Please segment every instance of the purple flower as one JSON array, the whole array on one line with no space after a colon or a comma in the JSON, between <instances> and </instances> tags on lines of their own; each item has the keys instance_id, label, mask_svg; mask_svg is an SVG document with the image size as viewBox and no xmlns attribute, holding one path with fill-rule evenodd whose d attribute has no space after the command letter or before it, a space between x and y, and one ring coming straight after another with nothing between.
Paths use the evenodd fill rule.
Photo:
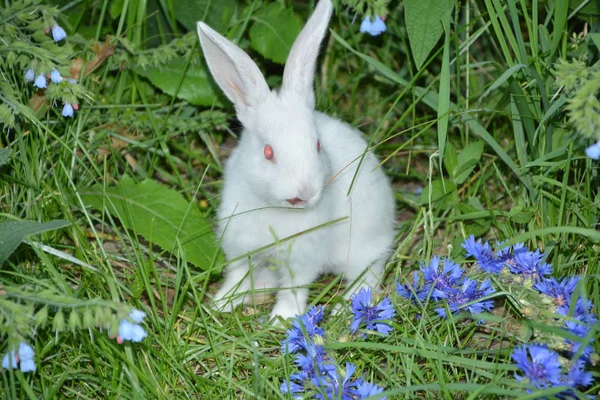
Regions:
<instances>
[{"instance_id":1,"label":"purple flower","mask_svg":"<svg viewBox=\"0 0 600 400\"><path fill-rule=\"evenodd\" d=\"M587 156L588 157L594 160L599 160L600 158L600 140L594 144L586 149L585 152Z\"/></svg>"},{"instance_id":2,"label":"purple flower","mask_svg":"<svg viewBox=\"0 0 600 400\"><path fill-rule=\"evenodd\" d=\"M514 350L511 356L516 363L516 366L523 372L524 376L515 374L515 378L520 382L524 381L529 383L539 389L543 389L557 385L561 385L560 379L561 377L561 366L558 354L548 349L542 345L522 345Z\"/></svg>"},{"instance_id":3,"label":"purple flower","mask_svg":"<svg viewBox=\"0 0 600 400\"><path fill-rule=\"evenodd\" d=\"M401 284L397 281L396 289L397 293L401 296L409 300L411 300L416 304L423 304L425 300L429 294L430 288L421 283L419 285L419 275L415 271L413 275L414 281L412 285L408 284Z\"/></svg>"},{"instance_id":4,"label":"purple flower","mask_svg":"<svg viewBox=\"0 0 600 400\"><path fill-rule=\"evenodd\" d=\"M439 300L441 297L436 297L436 290L443 292L458 285L463 277L464 270L459 267L459 265L453 262L448 258L444 258L444 264L442 269L440 272L440 257L434 256L428 266L422 265L421 270L423 274L424 280L426 286L433 286L434 290L432 296L435 300Z\"/></svg>"},{"instance_id":5,"label":"purple flower","mask_svg":"<svg viewBox=\"0 0 600 400\"><path fill-rule=\"evenodd\" d=\"M509 264L510 271L516 274L522 274L535 280L543 279L543 277L552 273L551 265L545 263L541 260L544 256L539 250L532 251L515 252L514 258L513 262Z\"/></svg>"},{"instance_id":6,"label":"purple flower","mask_svg":"<svg viewBox=\"0 0 600 400\"><path fill-rule=\"evenodd\" d=\"M35 71L34 73L33 69L28 69L25 74L24 77L24 78L26 82L30 82L34 80L35 76Z\"/></svg>"},{"instance_id":7,"label":"purple flower","mask_svg":"<svg viewBox=\"0 0 600 400\"><path fill-rule=\"evenodd\" d=\"M33 85L38 88L43 89L47 87L46 79L43 74L39 74L35 79L34 83Z\"/></svg>"},{"instance_id":8,"label":"purple flower","mask_svg":"<svg viewBox=\"0 0 600 400\"><path fill-rule=\"evenodd\" d=\"M566 278L559 282L555 278L551 277L551 278L541 280L534 284L534 288L539 291L539 292L555 299L557 306L569 305L574 291L579 281L579 277Z\"/></svg>"},{"instance_id":9,"label":"purple flower","mask_svg":"<svg viewBox=\"0 0 600 400\"><path fill-rule=\"evenodd\" d=\"M284 354L291 353L295 353L299 351L306 351L316 336L324 336L324 330L317 325L323 320L323 307L319 306L315 306L310 309L302 316L297 316L292 323L292 328L287 331L287 337L282 342L282 350Z\"/></svg>"},{"instance_id":10,"label":"purple flower","mask_svg":"<svg viewBox=\"0 0 600 400\"><path fill-rule=\"evenodd\" d=\"M484 242L480 239L475 241L474 235L470 235L461 246L467 251L466 256L469 257L474 257L477 261L478 267L482 269L487 273L494 274L499 274L503 268L505 261L501 258L497 258L492 251L492 249L488 242Z\"/></svg>"},{"instance_id":11,"label":"purple flower","mask_svg":"<svg viewBox=\"0 0 600 400\"><path fill-rule=\"evenodd\" d=\"M372 22L370 16L366 16L362 22L360 28L360 33L367 33L373 36L377 36L386 31L386 27L385 23L380 16L376 16Z\"/></svg>"},{"instance_id":12,"label":"purple flower","mask_svg":"<svg viewBox=\"0 0 600 400\"><path fill-rule=\"evenodd\" d=\"M52 34L52 36L55 42L59 42L67 37L65 30L57 24L56 24L51 28Z\"/></svg>"},{"instance_id":13,"label":"purple flower","mask_svg":"<svg viewBox=\"0 0 600 400\"><path fill-rule=\"evenodd\" d=\"M62 82L62 77L60 73L55 69L53 69L50 75L50 78L53 83L57 84L61 82Z\"/></svg>"},{"instance_id":14,"label":"purple flower","mask_svg":"<svg viewBox=\"0 0 600 400\"><path fill-rule=\"evenodd\" d=\"M444 291L438 290L434 290L435 296L441 299L445 299L451 313L455 313L465 309L474 314L478 314L484 311L490 311L494 306L493 301L489 300L481 301L476 300L494 293L495 289L491 285L490 281L486 278L478 288L476 281L469 278L465 278L461 286ZM435 309L439 316L446 318L446 309L444 307Z\"/></svg>"},{"instance_id":15,"label":"purple flower","mask_svg":"<svg viewBox=\"0 0 600 400\"><path fill-rule=\"evenodd\" d=\"M62 116L67 117L72 117L74 113L74 111L73 107L71 103L65 103L62 112Z\"/></svg>"},{"instance_id":16,"label":"purple flower","mask_svg":"<svg viewBox=\"0 0 600 400\"><path fill-rule=\"evenodd\" d=\"M393 329L389 324L382 321L394 319L395 311L392 306L390 299L386 297L377 305L372 305L372 288L363 288L351 298L354 317L349 330L354 334L360 326L365 325L367 330L374 330L384 335L389 334Z\"/></svg>"}]
</instances>

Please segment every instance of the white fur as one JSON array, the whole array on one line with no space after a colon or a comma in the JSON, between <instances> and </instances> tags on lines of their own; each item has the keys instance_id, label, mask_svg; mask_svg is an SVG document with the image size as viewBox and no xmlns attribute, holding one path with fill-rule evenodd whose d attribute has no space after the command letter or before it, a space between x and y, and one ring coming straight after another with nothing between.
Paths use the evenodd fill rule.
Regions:
<instances>
[{"instance_id":1,"label":"white fur","mask_svg":"<svg viewBox=\"0 0 600 400\"><path fill-rule=\"evenodd\" d=\"M354 287L354 292L363 286L377 287L383 274L383 269L394 239L394 198L391 188L374 155L367 153L350 193L351 183L367 145L359 132L346 124L314 110L313 78L320 44L326 32L332 9L331 0L321 0L292 48L285 70L281 91L270 91L258 68L243 51L203 23L198 22L198 32L207 62L215 80L234 104L244 130L239 144L226 164L219 225L223 249L229 260L243 257L228 266L225 281L213 300L220 310L231 310L240 303L251 301L252 295L263 290L277 290L277 300L271 315L287 318L304 312L308 296L307 286L321 273L341 274L350 282L360 279ZM264 148L269 144L275 153L272 162L264 157ZM348 219L320 229L312 229L344 216ZM302 204L291 205L287 199L302 198ZM317 139L321 144L321 153L317 152ZM280 241L296 234L292 240ZM258 252L263 246L271 246Z\"/></svg>"}]
</instances>

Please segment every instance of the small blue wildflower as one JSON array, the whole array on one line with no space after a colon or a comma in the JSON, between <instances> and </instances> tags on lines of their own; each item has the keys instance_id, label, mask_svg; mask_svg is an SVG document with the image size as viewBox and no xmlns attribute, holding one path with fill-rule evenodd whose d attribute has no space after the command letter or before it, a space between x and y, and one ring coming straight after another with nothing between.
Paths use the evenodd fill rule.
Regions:
<instances>
[{"instance_id":1,"label":"small blue wildflower","mask_svg":"<svg viewBox=\"0 0 600 400\"><path fill-rule=\"evenodd\" d=\"M133 342L140 342L148 335L144 329L140 324L145 316L144 312L134 309L128 316L136 323L132 323L127 320L120 321L119 326L119 335L117 339L118 342L121 343L126 340L129 340Z\"/></svg>"},{"instance_id":2,"label":"small blue wildflower","mask_svg":"<svg viewBox=\"0 0 600 400\"><path fill-rule=\"evenodd\" d=\"M449 310L453 314L462 310L467 310L475 315L492 309L494 305L493 301L489 300L481 301L476 300L494 293L495 291L488 278L484 280L478 288L477 281L466 277L460 287L452 288L445 291L434 290L435 296L446 300ZM442 317L447 318L446 309L442 307L434 310Z\"/></svg>"},{"instance_id":3,"label":"small blue wildflower","mask_svg":"<svg viewBox=\"0 0 600 400\"><path fill-rule=\"evenodd\" d=\"M351 333L355 333L361 325L366 325L366 329L370 330L374 330L384 335L388 334L394 329L387 323L382 320L392 320L395 314L395 311L389 298L384 298L378 305L372 305L372 289L362 287L359 292L352 296L352 309L354 316L350 328Z\"/></svg>"},{"instance_id":4,"label":"small blue wildflower","mask_svg":"<svg viewBox=\"0 0 600 400\"><path fill-rule=\"evenodd\" d=\"M383 388L375 384L362 381L360 378L355 385L355 392L358 398L367 398L371 396L374 396L382 392L383 392ZM383 400L388 399L385 396L380 399Z\"/></svg>"},{"instance_id":5,"label":"small blue wildflower","mask_svg":"<svg viewBox=\"0 0 600 400\"><path fill-rule=\"evenodd\" d=\"M35 76L35 71L34 73L33 69L28 69L25 74L24 77L24 78L26 82L30 82L34 80Z\"/></svg>"},{"instance_id":6,"label":"small blue wildflower","mask_svg":"<svg viewBox=\"0 0 600 400\"><path fill-rule=\"evenodd\" d=\"M28 344L22 341L19 346L18 353L20 368L22 372L35 372L36 368L34 357L35 354L33 348Z\"/></svg>"},{"instance_id":7,"label":"small blue wildflower","mask_svg":"<svg viewBox=\"0 0 600 400\"><path fill-rule=\"evenodd\" d=\"M397 293L401 296L409 300L411 300L416 304L423 304L429 293L430 289L422 283L419 283L419 276L415 271L413 275L413 284L401 284L397 281L396 289Z\"/></svg>"},{"instance_id":8,"label":"small blue wildflower","mask_svg":"<svg viewBox=\"0 0 600 400\"><path fill-rule=\"evenodd\" d=\"M492 251L492 249L488 242L484 242L480 239L475 241L474 235L470 235L461 246L466 250L466 257L474 257L477 261L477 266L487 273L494 274L499 274L503 268L505 261L501 258L497 258Z\"/></svg>"},{"instance_id":9,"label":"small blue wildflower","mask_svg":"<svg viewBox=\"0 0 600 400\"><path fill-rule=\"evenodd\" d=\"M514 258L514 262L509 264L509 268L513 273L524 275L537 281L552 273L552 266L542 261L544 255L540 253L539 249L533 252L529 251L515 253Z\"/></svg>"},{"instance_id":10,"label":"small blue wildflower","mask_svg":"<svg viewBox=\"0 0 600 400\"><path fill-rule=\"evenodd\" d=\"M362 22L360 28L360 33L367 33L373 36L377 36L386 31L386 23L382 20L380 16L376 16L372 22L370 16L366 16Z\"/></svg>"},{"instance_id":11,"label":"small blue wildflower","mask_svg":"<svg viewBox=\"0 0 600 400\"><path fill-rule=\"evenodd\" d=\"M587 156L588 157L594 160L599 160L600 158L600 140L594 144L586 149L585 152Z\"/></svg>"},{"instance_id":12,"label":"small blue wildflower","mask_svg":"<svg viewBox=\"0 0 600 400\"><path fill-rule=\"evenodd\" d=\"M301 316L296 316L292 323L292 327L287 332L287 337L282 342L282 350L284 354L291 353L295 353L299 351L306 351L311 343L315 336L324 336L324 330L317 325L322 321L324 315L322 306L314 306Z\"/></svg>"},{"instance_id":13,"label":"small blue wildflower","mask_svg":"<svg viewBox=\"0 0 600 400\"><path fill-rule=\"evenodd\" d=\"M18 366L18 362L16 352L13 350L3 356L2 367L5 369L16 369Z\"/></svg>"},{"instance_id":14,"label":"small blue wildflower","mask_svg":"<svg viewBox=\"0 0 600 400\"><path fill-rule=\"evenodd\" d=\"M129 316L134 322L139 324L143 322L143 320L146 316L146 313L140 310L134 309L130 312Z\"/></svg>"},{"instance_id":15,"label":"small blue wildflower","mask_svg":"<svg viewBox=\"0 0 600 400\"><path fill-rule=\"evenodd\" d=\"M441 298L436 296L436 290L443 292L452 288L459 284L462 278L463 278L464 270L459 267L459 265L453 262L448 258L444 259L443 267L440 272L440 257L434 256L428 265L423 264L421 268L426 286L433 286L434 290L432 296L435 300L439 300Z\"/></svg>"},{"instance_id":16,"label":"small blue wildflower","mask_svg":"<svg viewBox=\"0 0 600 400\"><path fill-rule=\"evenodd\" d=\"M557 385L561 385L560 379L561 377L561 366L558 354L548 349L543 345L522 345L515 349L511 355L517 366L525 374L522 376L515 374L515 378L521 382L527 382L539 389L543 389Z\"/></svg>"},{"instance_id":17,"label":"small blue wildflower","mask_svg":"<svg viewBox=\"0 0 600 400\"><path fill-rule=\"evenodd\" d=\"M65 30L57 24L56 24L51 28L52 34L52 36L55 42L59 42L67 37Z\"/></svg>"},{"instance_id":18,"label":"small blue wildflower","mask_svg":"<svg viewBox=\"0 0 600 400\"><path fill-rule=\"evenodd\" d=\"M551 278L540 280L534 284L534 288L544 295L554 298L557 306L569 305L574 291L579 281L579 277L574 277L566 278L559 282L555 278L551 277Z\"/></svg>"},{"instance_id":19,"label":"small blue wildflower","mask_svg":"<svg viewBox=\"0 0 600 400\"><path fill-rule=\"evenodd\" d=\"M72 117L74 113L74 111L73 107L71 103L65 103L62 112L62 116L67 117Z\"/></svg>"},{"instance_id":20,"label":"small blue wildflower","mask_svg":"<svg viewBox=\"0 0 600 400\"><path fill-rule=\"evenodd\" d=\"M62 77L60 73L60 72L55 69L53 69L50 75L50 78L52 82L56 84L61 83L63 78Z\"/></svg>"},{"instance_id":21,"label":"small blue wildflower","mask_svg":"<svg viewBox=\"0 0 600 400\"><path fill-rule=\"evenodd\" d=\"M35 79L35 80L33 85L38 88L43 89L47 87L46 78L43 74L39 74Z\"/></svg>"}]
</instances>

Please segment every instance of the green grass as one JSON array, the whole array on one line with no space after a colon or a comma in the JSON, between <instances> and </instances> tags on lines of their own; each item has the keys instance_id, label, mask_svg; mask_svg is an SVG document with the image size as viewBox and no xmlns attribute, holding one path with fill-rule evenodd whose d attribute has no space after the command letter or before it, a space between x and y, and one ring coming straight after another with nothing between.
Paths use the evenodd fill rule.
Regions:
<instances>
[{"instance_id":1,"label":"green grass","mask_svg":"<svg viewBox=\"0 0 600 400\"><path fill-rule=\"evenodd\" d=\"M512 346L553 332L538 319L520 318L519 295L511 286L498 286L495 314L487 315L485 328L466 316L445 320L436 316L429 304L422 309L393 294L396 280L412 279L411 272L434 254L465 260L460 243L471 233L492 241L524 242L544 252L557 277L583 275L585 291L600 312L600 181L598 163L585 157L584 148L592 142L577 130L564 105L575 95L556 86L555 62L582 58L589 66L598 61L599 48L581 32L598 30L598 10L594 6L576 11L566 2L476 0L453 9L448 37L442 36L420 70L415 65L405 24L403 2L391 2L386 33L376 39L357 32L361 18L338 4L322 54L316 81L318 108L360 128L371 141L394 185L397 201L398 235L382 294L390 295L398 313L389 337L351 337L348 332L350 312L325 319L325 344L341 366L350 361L365 378L386 388L388 398L541 398L545 393L529 394L513 377L515 370L509 356ZM145 63L160 69L168 56L189 70L200 64L200 49L194 38L167 45L188 31L177 21L175 0L123 1L123 10L106 1L56 2L64 14L58 21L67 31L74 50L68 58L82 57L86 63L98 56L88 46L110 34L115 53L101 60L96 69L82 74L81 84L94 100L83 102L73 119L61 118L59 106L20 118L13 128L3 125L0 147L12 149L10 161L0 168L0 220L69 220L69 227L30 237L0 268L0 285L33 295L34 299L7 297L0 286L0 353L19 333L36 349L37 373L1 371L0 398L254 398L288 398L279 392L281 381L295 371L292 357L280 353L285 330L266 323L272 302L221 314L209 309L205 293L214 291L221 278L222 258L217 253L210 265L191 265L186 259L184 243L164 250L109 212L85 207L73 193L96 184L115 185L126 175L138 182L148 178L178 193L214 223L222 179L222 165L240 132L231 104L221 98L211 105L197 106L160 90L135 69ZM119 307L121 302L147 312L145 341L120 345L110 337ZM236 15L220 28L248 48L249 10L263 7L257 0L239 1ZM91 307L108 310L105 328L71 329L70 312ZM339 282L326 277L313 285L310 301L328 306L342 301ZM26 105L33 91L22 86L21 70L1 63L8 84L15 83L18 100ZM36 312L48 305L49 318L40 324L12 314L11 300ZM282 67L251 51L271 82L278 82ZM483 153L459 171L463 158L476 142L483 142ZM314 3L286 1L305 20ZM587 394L600 392L598 370ZM67 322L58 327L54 315L61 309ZM173 90L179 95L185 78L178 75ZM54 256L31 242L38 242L56 250Z\"/></svg>"}]
</instances>

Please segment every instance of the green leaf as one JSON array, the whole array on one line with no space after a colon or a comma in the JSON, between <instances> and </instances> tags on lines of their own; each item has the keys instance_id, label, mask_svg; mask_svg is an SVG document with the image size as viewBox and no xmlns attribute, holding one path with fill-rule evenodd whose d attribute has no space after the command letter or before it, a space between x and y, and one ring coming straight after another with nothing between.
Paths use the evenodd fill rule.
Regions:
<instances>
[{"instance_id":1,"label":"green leaf","mask_svg":"<svg viewBox=\"0 0 600 400\"><path fill-rule=\"evenodd\" d=\"M70 222L65 220L55 220L45 223L23 220L25 221L10 221L0 222L0 266L4 262L25 238L31 235L57 229L70 225Z\"/></svg>"},{"instance_id":2,"label":"green leaf","mask_svg":"<svg viewBox=\"0 0 600 400\"><path fill-rule=\"evenodd\" d=\"M302 27L302 22L299 17L295 15L292 9L284 6L278 2L274 2L253 15L254 23L249 31L251 47L265 57L277 63L284 64L291 48Z\"/></svg>"},{"instance_id":3,"label":"green leaf","mask_svg":"<svg viewBox=\"0 0 600 400\"><path fill-rule=\"evenodd\" d=\"M146 180L136 184L130 177L125 177L118 186L106 187L98 184L91 187L78 190L78 194L85 205L98 210L106 210L115 217L119 218L122 224L127 228L142 236L150 242L156 244L166 251L173 252L180 248L185 254L186 260L198 267L206 270L211 267L215 255L218 251L217 244L211 226L196 206L186 201L182 195L151 180Z\"/></svg>"},{"instance_id":4,"label":"green leaf","mask_svg":"<svg viewBox=\"0 0 600 400\"><path fill-rule=\"evenodd\" d=\"M1 148L0 151L0 166L4 165L5 164L10 160L11 154L12 152L10 148Z\"/></svg>"},{"instance_id":5,"label":"green leaf","mask_svg":"<svg viewBox=\"0 0 600 400\"><path fill-rule=\"evenodd\" d=\"M456 149L449 140L446 145L445 156L443 160L444 167L445 165L446 170L450 177L454 178L455 176L458 165L458 161Z\"/></svg>"},{"instance_id":6,"label":"green leaf","mask_svg":"<svg viewBox=\"0 0 600 400\"><path fill-rule=\"evenodd\" d=\"M429 203L429 196L431 190L431 202L435 204L441 208L447 208L456 205L458 202L458 197L455 184L449 180L441 181L441 179L432 180L431 186L425 186L421 195L421 204L425 205Z\"/></svg>"},{"instance_id":7,"label":"green leaf","mask_svg":"<svg viewBox=\"0 0 600 400\"><path fill-rule=\"evenodd\" d=\"M455 180L457 184L463 184L470 175L474 168L480 160L483 153L484 147L484 143L481 141L477 141L469 144L459 153L457 163L458 164L456 173Z\"/></svg>"},{"instance_id":8,"label":"green leaf","mask_svg":"<svg viewBox=\"0 0 600 400\"><path fill-rule=\"evenodd\" d=\"M453 1L449 0L405 0L405 22L409 38L410 45L417 68L420 69L429 54L438 41L443 31L441 20L444 15L453 9Z\"/></svg>"},{"instance_id":9,"label":"green leaf","mask_svg":"<svg viewBox=\"0 0 600 400\"><path fill-rule=\"evenodd\" d=\"M201 106L222 105L220 101L216 90L205 66L195 65L189 65L188 70L184 71L185 66L184 62L172 61L170 63L156 67L149 66L145 68L135 67L134 71L150 80L156 86L166 93L172 96L176 94L178 98L185 100L192 104ZM180 80L185 72L185 76L182 81Z\"/></svg>"},{"instance_id":10,"label":"green leaf","mask_svg":"<svg viewBox=\"0 0 600 400\"><path fill-rule=\"evenodd\" d=\"M515 205L510 209L509 214L512 221L523 224L528 223L534 215L534 211L530 207L526 207L519 205Z\"/></svg>"},{"instance_id":11,"label":"green leaf","mask_svg":"<svg viewBox=\"0 0 600 400\"><path fill-rule=\"evenodd\" d=\"M176 5L173 6L176 19L180 23L190 31L196 32L196 25L197 21L205 21L214 29L218 31L224 30L228 25L236 9L236 0L177 0Z\"/></svg>"}]
</instances>

